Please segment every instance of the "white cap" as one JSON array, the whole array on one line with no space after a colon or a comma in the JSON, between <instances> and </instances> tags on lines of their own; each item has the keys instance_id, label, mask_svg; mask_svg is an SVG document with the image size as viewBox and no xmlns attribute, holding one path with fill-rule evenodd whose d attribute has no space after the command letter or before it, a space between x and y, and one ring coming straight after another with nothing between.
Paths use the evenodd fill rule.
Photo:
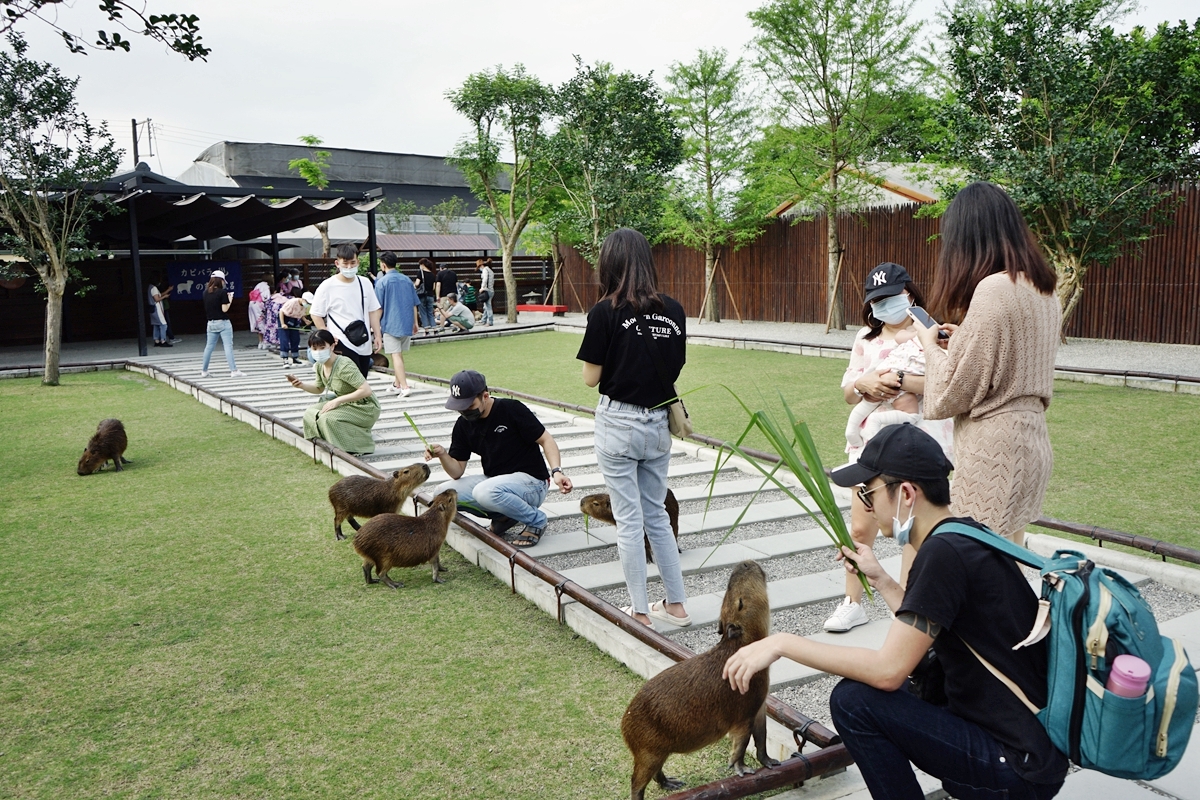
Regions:
<instances>
[{"instance_id":1,"label":"white cap","mask_svg":"<svg viewBox=\"0 0 1200 800\"><path fill-rule=\"evenodd\" d=\"M214 270L210 275L211 278L216 278L225 279L226 277L223 271L219 270Z\"/></svg>"},{"instance_id":2,"label":"white cap","mask_svg":"<svg viewBox=\"0 0 1200 800\"><path fill-rule=\"evenodd\" d=\"M315 295L311 292L307 291L302 294L302 298L306 303L311 304L315 302Z\"/></svg>"}]
</instances>

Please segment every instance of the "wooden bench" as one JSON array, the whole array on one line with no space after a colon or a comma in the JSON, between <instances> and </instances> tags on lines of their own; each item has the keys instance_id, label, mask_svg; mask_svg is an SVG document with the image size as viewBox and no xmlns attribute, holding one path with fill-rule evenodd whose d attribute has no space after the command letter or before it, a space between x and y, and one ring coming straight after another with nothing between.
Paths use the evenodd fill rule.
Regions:
<instances>
[{"instance_id":1,"label":"wooden bench","mask_svg":"<svg viewBox=\"0 0 1200 800\"><path fill-rule=\"evenodd\" d=\"M539 304L518 304L517 307L518 312L537 312L550 313L556 316L564 316L568 309L567 305L555 305L551 304L547 305Z\"/></svg>"}]
</instances>

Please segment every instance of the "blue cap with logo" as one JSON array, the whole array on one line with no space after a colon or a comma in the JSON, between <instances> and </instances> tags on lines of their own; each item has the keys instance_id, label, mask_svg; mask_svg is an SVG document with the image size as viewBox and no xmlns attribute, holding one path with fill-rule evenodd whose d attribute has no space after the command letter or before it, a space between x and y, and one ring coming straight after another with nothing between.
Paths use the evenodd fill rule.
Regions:
<instances>
[{"instance_id":1,"label":"blue cap with logo","mask_svg":"<svg viewBox=\"0 0 1200 800\"><path fill-rule=\"evenodd\" d=\"M452 377L450 384L450 396L445 404L445 408L457 411L462 411L470 407L476 397L488 389L485 377L476 371L472 370L465 370L457 373Z\"/></svg>"}]
</instances>

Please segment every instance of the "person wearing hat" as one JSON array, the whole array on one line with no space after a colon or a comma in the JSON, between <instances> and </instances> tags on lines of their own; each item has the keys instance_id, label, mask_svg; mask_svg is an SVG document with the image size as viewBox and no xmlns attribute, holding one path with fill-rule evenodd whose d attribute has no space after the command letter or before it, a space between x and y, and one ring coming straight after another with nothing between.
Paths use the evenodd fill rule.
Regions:
<instances>
[{"instance_id":1,"label":"person wearing hat","mask_svg":"<svg viewBox=\"0 0 1200 800\"><path fill-rule=\"evenodd\" d=\"M920 398L924 388L924 352L908 310L913 305L922 305L922 297L904 266L886 261L869 271L864 288L863 327L856 336L849 363L841 383L844 399L852 408L846 428L846 451L849 461L855 461L867 441L887 425L908 421L918 424L941 444L949 458L952 454L953 425L943 421L925 421L921 413ZM846 595L823 625L828 632L845 632L870 621L861 604L862 586L857 579L847 576ZM852 499L851 534L856 542L871 545L879 530L865 510ZM912 551L905 552L905 565L911 561Z\"/></svg>"},{"instance_id":2,"label":"person wearing hat","mask_svg":"<svg viewBox=\"0 0 1200 800\"><path fill-rule=\"evenodd\" d=\"M547 516L539 507L544 501L551 481L563 495L573 490L572 482L561 469L561 456L554 438L526 405L515 399L491 398L484 375L472 370L463 370L454 375L445 407L458 412L461 417L454 423L449 450L432 442L425 450L426 461L437 458L451 480L438 487L437 494L451 488L457 490L459 505L492 518L492 532L501 535L519 523L523 528L510 540L516 547L529 548L538 543L547 526ZM466 466L473 453L481 456L483 475L464 476Z\"/></svg>"},{"instance_id":3,"label":"person wearing hat","mask_svg":"<svg viewBox=\"0 0 1200 800\"><path fill-rule=\"evenodd\" d=\"M209 374L209 364L218 339L222 342L231 377L245 377L245 373L238 369L234 358L232 339L232 324L228 315L234 294L231 288L227 286L225 274L220 270L215 270L211 273L202 296L207 322L207 339L202 362L201 378L207 378Z\"/></svg>"},{"instance_id":4,"label":"person wearing hat","mask_svg":"<svg viewBox=\"0 0 1200 800\"><path fill-rule=\"evenodd\" d=\"M948 476L953 466L936 440L912 424L887 427L867 444L856 462L834 469L830 477L839 486L851 487L885 535L910 544L916 552L905 588L884 571L867 545L841 549L848 574L861 571L895 615L879 650L823 643L788 633L778 633L742 648L727 660L723 674L735 691L746 693L751 677L782 657L843 678L830 697L831 719L858 766L873 798L924 798L912 765L939 779L951 797L1051 798L1061 787L1069 765L1032 712L978 660L977 653L1017 684L1033 704L1042 708L1047 700L1047 648L1045 640L1013 648L1027 639L1038 615L1038 600L1016 562L979 541L938 528L951 520L987 531L978 521L951 516ZM944 707L915 695L907 680L931 648L944 669Z\"/></svg>"}]
</instances>

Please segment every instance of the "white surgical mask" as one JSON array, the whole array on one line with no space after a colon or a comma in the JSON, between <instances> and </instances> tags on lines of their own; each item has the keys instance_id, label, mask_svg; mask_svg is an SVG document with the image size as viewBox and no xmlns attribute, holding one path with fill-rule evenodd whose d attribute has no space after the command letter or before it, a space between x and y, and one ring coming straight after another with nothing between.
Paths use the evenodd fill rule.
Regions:
<instances>
[{"instance_id":1,"label":"white surgical mask","mask_svg":"<svg viewBox=\"0 0 1200 800\"><path fill-rule=\"evenodd\" d=\"M328 361L332 354L332 350L329 348L325 348L321 349L310 349L311 354L315 362L319 363L324 363Z\"/></svg>"},{"instance_id":2,"label":"white surgical mask","mask_svg":"<svg viewBox=\"0 0 1200 800\"><path fill-rule=\"evenodd\" d=\"M901 523L898 517L904 498L904 492L902 487L898 490L897 510L892 521L892 528L893 536L898 544L902 548L909 543L910 536L914 521L914 510L910 508L910 514L908 518L905 522Z\"/></svg>"},{"instance_id":3,"label":"white surgical mask","mask_svg":"<svg viewBox=\"0 0 1200 800\"><path fill-rule=\"evenodd\" d=\"M342 277L347 278L354 278L358 273L358 269L355 265L351 267L338 267L339 271Z\"/></svg>"},{"instance_id":4,"label":"white surgical mask","mask_svg":"<svg viewBox=\"0 0 1200 800\"><path fill-rule=\"evenodd\" d=\"M897 295L872 302L872 315L883 323L894 325L903 322L907 316L907 311L911 306L911 302L908 296L903 292Z\"/></svg>"}]
</instances>

